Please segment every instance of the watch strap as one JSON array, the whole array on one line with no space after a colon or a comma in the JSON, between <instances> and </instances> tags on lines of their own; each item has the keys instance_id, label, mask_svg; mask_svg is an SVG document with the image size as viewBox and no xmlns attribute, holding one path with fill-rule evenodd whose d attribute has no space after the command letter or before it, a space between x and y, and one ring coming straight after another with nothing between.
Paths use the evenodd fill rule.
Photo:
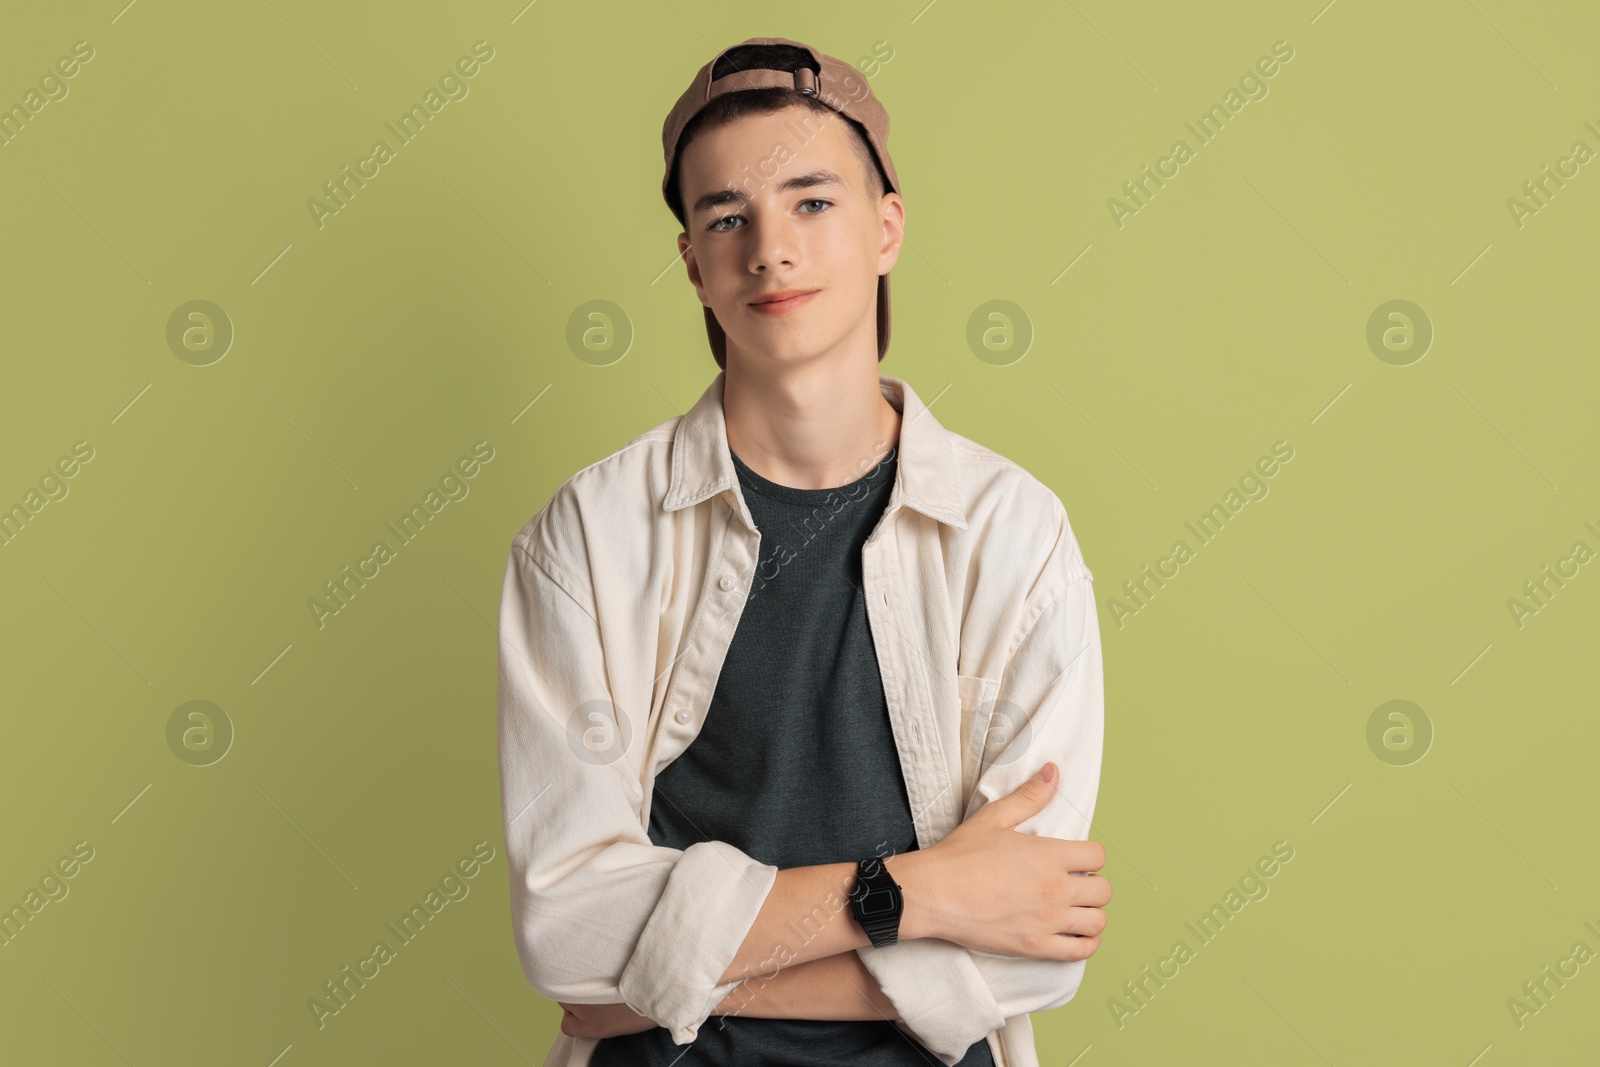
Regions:
<instances>
[{"instance_id":1,"label":"watch strap","mask_svg":"<svg viewBox=\"0 0 1600 1067\"><path fill-rule=\"evenodd\" d=\"M856 881L850 896L852 909L858 923L868 935L874 946L886 946L897 942L899 925L903 909L903 891L880 858L858 860Z\"/></svg>"}]
</instances>

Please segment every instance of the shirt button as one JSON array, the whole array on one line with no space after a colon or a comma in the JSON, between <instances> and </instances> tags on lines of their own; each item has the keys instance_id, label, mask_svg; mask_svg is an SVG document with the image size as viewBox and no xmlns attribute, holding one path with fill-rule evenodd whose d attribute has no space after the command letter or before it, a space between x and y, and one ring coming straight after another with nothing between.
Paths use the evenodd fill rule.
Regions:
<instances>
[{"instance_id":1,"label":"shirt button","mask_svg":"<svg viewBox=\"0 0 1600 1067\"><path fill-rule=\"evenodd\" d=\"M735 586L735 581L733 577L729 575L723 575L719 582L720 588L725 591L732 590Z\"/></svg>"},{"instance_id":2,"label":"shirt button","mask_svg":"<svg viewBox=\"0 0 1600 1067\"><path fill-rule=\"evenodd\" d=\"M681 709L676 712L675 717L676 721L683 725L690 720L690 712L686 709Z\"/></svg>"}]
</instances>

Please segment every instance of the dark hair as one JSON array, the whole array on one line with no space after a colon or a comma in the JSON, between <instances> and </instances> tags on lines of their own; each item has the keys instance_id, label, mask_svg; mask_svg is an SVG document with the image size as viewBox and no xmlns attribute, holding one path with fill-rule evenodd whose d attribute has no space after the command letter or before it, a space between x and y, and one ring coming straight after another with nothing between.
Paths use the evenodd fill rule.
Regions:
<instances>
[{"instance_id":1,"label":"dark hair","mask_svg":"<svg viewBox=\"0 0 1600 1067\"><path fill-rule=\"evenodd\" d=\"M863 127L812 95L787 87L768 87L727 93L714 98L689 121L680 135L666 192L669 205L680 223L687 229L687 214L680 186L681 163L684 151L697 134L726 125L748 114L769 114L790 106L798 106L844 120L853 135L853 143L869 185L868 194L879 200L890 186ZM712 71L712 80L746 69L770 69L792 72L806 66L820 75L820 67L806 50L787 45L742 45L730 49L719 58Z\"/></svg>"}]
</instances>

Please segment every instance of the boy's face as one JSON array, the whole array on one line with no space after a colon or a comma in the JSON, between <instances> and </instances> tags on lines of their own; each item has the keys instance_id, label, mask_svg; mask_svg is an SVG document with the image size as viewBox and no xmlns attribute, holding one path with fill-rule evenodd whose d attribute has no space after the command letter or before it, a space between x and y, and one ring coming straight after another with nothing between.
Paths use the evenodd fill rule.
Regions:
<instances>
[{"instance_id":1,"label":"boy's face","mask_svg":"<svg viewBox=\"0 0 1600 1067\"><path fill-rule=\"evenodd\" d=\"M864 349L877 361L875 306L878 276L895 266L903 238L904 210L900 195L890 192L875 200L847 120L797 107L763 115L750 115L695 137L680 156L680 185L689 220L678 244L701 302L712 309L728 338L729 358L790 363ZM808 297L762 309L757 301L782 290L815 291Z\"/></svg>"}]
</instances>

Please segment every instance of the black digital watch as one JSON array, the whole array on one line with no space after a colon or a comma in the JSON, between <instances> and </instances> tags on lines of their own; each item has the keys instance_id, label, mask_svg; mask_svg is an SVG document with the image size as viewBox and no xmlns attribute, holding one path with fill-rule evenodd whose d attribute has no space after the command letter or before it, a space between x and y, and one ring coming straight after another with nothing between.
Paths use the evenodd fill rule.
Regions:
<instances>
[{"instance_id":1,"label":"black digital watch","mask_svg":"<svg viewBox=\"0 0 1600 1067\"><path fill-rule=\"evenodd\" d=\"M897 943L899 926L904 906L903 891L890 874L885 863L879 857L858 861L856 882L850 894L851 907L857 923L866 931L874 947Z\"/></svg>"}]
</instances>

